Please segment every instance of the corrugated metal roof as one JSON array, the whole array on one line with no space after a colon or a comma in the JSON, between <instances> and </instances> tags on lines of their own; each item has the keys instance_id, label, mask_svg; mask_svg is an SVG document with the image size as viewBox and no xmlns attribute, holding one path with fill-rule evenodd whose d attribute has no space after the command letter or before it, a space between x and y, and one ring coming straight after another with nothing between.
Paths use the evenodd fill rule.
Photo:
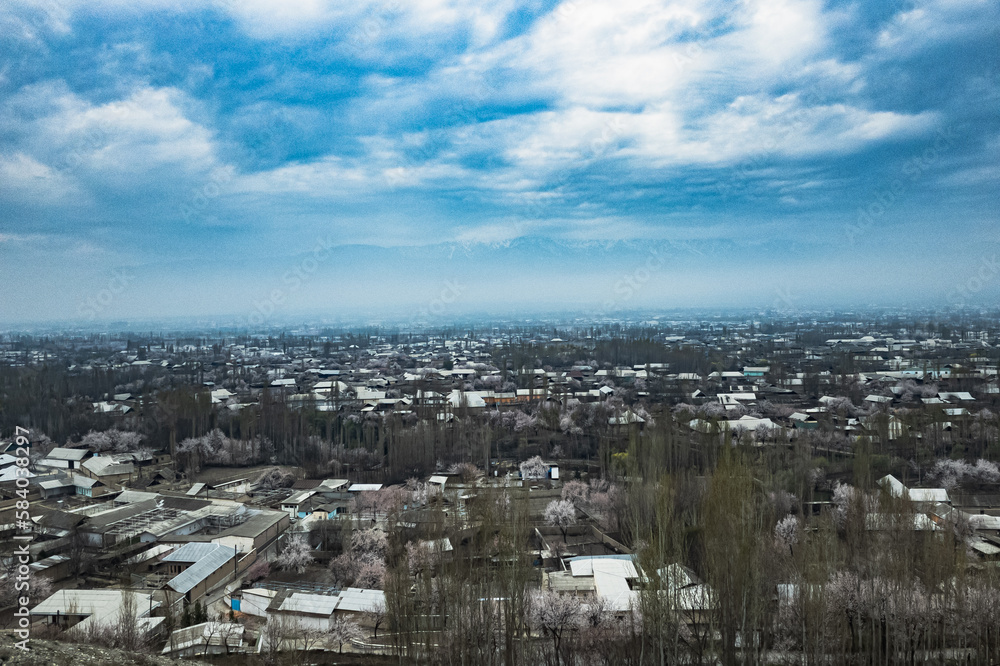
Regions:
<instances>
[{"instance_id":1,"label":"corrugated metal roof","mask_svg":"<svg viewBox=\"0 0 1000 666\"><path fill-rule=\"evenodd\" d=\"M77 449L62 447L56 447L47 454L47 458L54 459L76 461L80 461L91 452L87 449Z\"/></svg>"},{"instance_id":2,"label":"corrugated metal roof","mask_svg":"<svg viewBox=\"0 0 1000 666\"><path fill-rule=\"evenodd\" d=\"M216 551L220 547L219 544L204 542L192 542L186 544L163 559L164 561L175 562L196 562Z\"/></svg>"},{"instance_id":3,"label":"corrugated metal roof","mask_svg":"<svg viewBox=\"0 0 1000 666\"><path fill-rule=\"evenodd\" d=\"M379 606L385 606L385 593L381 590L364 589L354 588L348 588L340 592L337 598L339 599L336 609L340 611L359 612L363 612L371 610Z\"/></svg>"},{"instance_id":4,"label":"corrugated metal roof","mask_svg":"<svg viewBox=\"0 0 1000 666\"><path fill-rule=\"evenodd\" d=\"M338 604L339 598L336 596L301 593L296 592L292 594L283 601L279 609L281 611L303 613L327 616L331 615L334 611Z\"/></svg>"},{"instance_id":5,"label":"corrugated metal roof","mask_svg":"<svg viewBox=\"0 0 1000 666\"><path fill-rule=\"evenodd\" d=\"M97 480L79 475L73 475L72 479L75 486L86 488L92 488L101 482Z\"/></svg>"},{"instance_id":6,"label":"corrugated metal roof","mask_svg":"<svg viewBox=\"0 0 1000 666\"><path fill-rule=\"evenodd\" d=\"M37 616L50 616L71 614L88 616L70 629L74 631L86 631L91 624L100 625L109 625L118 620L124 594L130 594L135 598L139 629L145 632L166 620L162 617L148 618L149 611L160 606L160 602L151 599L151 595L147 594L117 590L62 590L55 593L31 610L31 614Z\"/></svg>"},{"instance_id":7,"label":"corrugated metal roof","mask_svg":"<svg viewBox=\"0 0 1000 666\"><path fill-rule=\"evenodd\" d=\"M124 474L130 474L134 472L134 464L130 461L120 461L110 456L100 456L91 458L83 462L82 466L94 473L100 476Z\"/></svg>"},{"instance_id":8,"label":"corrugated metal roof","mask_svg":"<svg viewBox=\"0 0 1000 666\"><path fill-rule=\"evenodd\" d=\"M207 553L187 569L168 582L168 585L178 592L185 593L189 591L229 561L236 553L236 549L216 544L200 544L192 543L186 545L177 551L168 556L163 560L178 561L170 559L189 546L205 546L214 547L213 551Z\"/></svg>"},{"instance_id":9,"label":"corrugated metal roof","mask_svg":"<svg viewBox=\"0 0 1000 666\"><path fill-rule=\"evenodd\" d=\"M74 483L69 479L64 478L62 479L43 481L38 484L41 488L48 490L63 487L74 486Z\"/></svg>"},{"instance_id":10,"label":"corrugated metal roof","mask_svg":"<svg viewBox=\"0 0 1000 666\"><path fill-rule=\"evenodd\" d=\"M380 490L383 486L383 484L369 483L355 483L348 488L348 492L354 492L375 491Z\"/></svg>"},{"instance_id":11,"label":"corrugated metal roof","mask_svg":"<svg viewBox=\"0 0 1000 666\"><path fill-rule=\"evenodd\" d=\"M157 493L144 492L130 489L126 489L117 495L113 501L115 505L127 504L156 499L159 497Z\"/></svg>"},{"instance_id":12,"label":"corrugated metal roof","mask_svg":"<svg viewBox=\"0 0 1000 666\"><path fill-rule=\"evenodd\" d=\"M136 564L144 562L154 558L173 549L175 547L170 544L158 544L126 560L130 564Z\"/></svg>"}]
</instances>

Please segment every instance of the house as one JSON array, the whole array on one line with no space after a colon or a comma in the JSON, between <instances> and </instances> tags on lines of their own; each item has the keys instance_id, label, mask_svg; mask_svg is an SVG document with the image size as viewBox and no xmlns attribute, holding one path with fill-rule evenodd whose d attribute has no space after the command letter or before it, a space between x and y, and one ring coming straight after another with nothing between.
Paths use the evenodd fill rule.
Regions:
<instances>
[{"instance_id":1,"label":"house","mask_svg":"<svg viewBox=\"0 0 1000 666\"><path fill-rule=\"evenodd\" d=\"M769 418L758 418L748 415L744 415L738 419L728 420L724 422L730 433L734 436L738 436L745 432L754 433L769 434L782 429Z\"/></svg>"},{"instance_id":2,"label":"house","mask_svg":"<svg viewBox=\"0 0 1000 666\"><path fill-rule=\"evenodd\" d=\"M460 409L464 408L471 409L482 409L486 407L486 402L481 394L477 392L454 390L448 395L448 403L451 409Z\"/></svg>"},{"instance_id":3,"label":"house","mask_svg":"<svg viewBox=\"0 0 1000 666\"><path fill-rule=\"evenodd\" d=\"M94 413L106 414L123 415L128 413L133 410L130 406L119 403L114 403L106 401L102 401L92 403Z\"/></svg>"},{"instance_id":4,"label":"house","mask_svg":"<svg viewBox=\"0 0 1000 666\"><path fill-rule=\"evenodd\" d=\"M905 497L915 503L924 507L935 504L952 504L946 489L940 488L908 488L894 476L890 474L879 479L877 483L893 497Z\"/></svg>"},{"instance_id":5,"label":"house","mask_svg":"<svg viewBox=\"0 0 1000 666\"><path fill-rule=\"evenodd\" d=\"M371 626L371 619L369 613L386 607L386 599L384 591L374 589L350 588L343 589L337 596L338 600L335 611L336 615L345 616L363 626Z\"/></svg>"},{"instance_id":6,"label":"house","mask_svg":"<svg viewBox=\"0 0 1000 666\"><path fill-rule=\"evenodd\" d=\"M57 581L66 578L70 575L71 566L70 557L64 554L56 554L38 560L28 566L36 574L44 576L53 581Z\"/></svg>"},{"instance_id":7,"label":"house","mask_svg":"<svg viewBox=\"0 0 1000 666\"><path fill-rule=\"evenodd\" d=\"M717 396L719 403L728 407L739 405L746 402L753 402L757 400L755 392L741 391L740 392L726 393L719 393Z\"/></svg>"},{"instance_id":8,"label":"house","mask_svg":"<svg viewBox=\"0 0 1000 666\"><path fill-rule=\"evenodd\" d=\"M211 390L211 400L212 404L227 404L236 395L224 388Z\"/></svg>"},{"instance_id":9,"label":"house","mask_svg":"<svg viewBox=\"0 0 1000 666\"><path fill-rule=\"evenodd\" d=\"M119 620L122 614L123 606L131 605L135 613L137 629L143 634L154 634L166 618L150 616L152 612L161 605L148 594L122 590L100 590L75 589L57 591L32 609L30 614L34 618L44 618L48 624L57 624L68 631L83 634L104 627L113 627Z\"/></svg>"},{"instance_id":10,"label":"house","mask_svg":"<svg viewBox=\"0 0 1000 666\"><path fill-rule=\"evenodd\" d=\"M264 553L276 543L277 539L290 525L290 518L288 513L283 511L252 509L246 512L250 516L239 524L224 529L212 538L212 542L235 547L238 553L243 554L254 552L260 554Z\"/></svg>"},{"instance_id":11,"label":"house","mask_svg":"<svg viewBox=\"0 0 1000 666\"><path fill-rule=\"evenodd\" d=\"M74 474L72 477L72 484L76 495L91 497L97 497L110 490L103 482L97 479Z\"/></svg>"},{"instance_id":12,"label":"house","mask_svg":"<svg viewBox=\"0 0 1000 666\"><path fill-rule=\"evenodd\" d=\"M72 448L58 447L51 450L44 459L38 462L38 466L60 469L64 469L71 470L80 469L82 461L92 453L87 449L78 449Z\"/></svg>"},{"instance_id":13,"label":"house","mask_svg":"<svg viewBox=\"0 0 1000 666\"><path fill-rule=\"evenodd\" d=\"M312 511L308 504L309 500L318 492L314 490L302 490L294 493L281 503L281 509L286 512L293 518L304 518Z\"/></svg>"},{"instance_id":14,"label":"house","mask_svg":"<svg viewBox=\"0 0 1000 666\"><path fill-rule=\"evenodd\" d=\"M642 417L636 414L630 410L626 410L626 412L620 415L610 417L608 421L609 425L625 426L634 424L639 425L645 424L646 420Z\"/></svg>"},{"instance_id":15,"label":"house","mask_svg":"<svg viewBox=\"0 0 1000 666\"><path fill-rule=\"evenodd\" d=\"M378 491L383 487L383 484L377 483L356 483L348 486L347 492L354 493Z\"/></svg>"},{"instance_id":16,"label":"house","mask_svg":"<svg viewBox=\"0 0 1000 666\"><path fill-rule=\"evenodd\" d=\"M801 429L810 429L810 430L818 428L819 424L815 417L813 415L800 412L795 412L788 417L792 422L793 427Z\"/></svg>"},{"instance_id":17,"label":"house","mask_svg":"<svg viewBox=\"0 0 1000 666\"><path fill-rule=\"evenodd\" d=\"M665 591L672 608L681 615L687 625L702 625L710 621L710 614L714 607L714 595L710 587L701 581L691 569L678 563L674 563L658 570L661 588Z\"/></svg>"},{"instance_id":18,"label":"house","mask_svg":"<svg viewBox=\"0 0 1000 666\"><path fill-rule=\"evenodd\" d=\"M83 471L92 478L99 480L106 485L119 484L130 479L135 472L135 466L131 454L115 454L95 456L83 461L82 466Z\"/></svg>"},{"instance_id":19,"label":"house","mask_svg":"<svg viewBox=\"0 0 1000 666\"><path fill-rule=\"evenodd\" d=\"M570 558L569 563L570 569L569 574L574 581L573 586L586 594L602 598L608 610L618 613L628 612L638 601L638 592L633 588L638 582L640 577L632 555L605 555L603 556L583 556ZM556 576L555 587L566 587L568 581L559 580L567 576ZM555 574L549 574L550 588Z\"/></svg>"},{"instance_id":20,"label":"house","mask_svg":"<svg viewBox=\"0 0 1000 666\"><path fill-rule=\"evenodd\" d=\"M268 610L274 598L278 595L278 591L264 588L250 588L234 592L230 599L231 608L236 611L257 617L266 618L268 614Z\"/></svg>"},{"instance_id":21,"label":"house","mask_svg":"<svg viewBox=\"0 0 1000 666\"><path fill-rule=\"evenodd\" d=\"M231 574L235 575L237 551L234 547L213 543L192 542L181 547L163 558L161 564L167 573L177 575L166 583L169 588L182 595L188 603L193 603L224 581Z\"/></svg>"},{"instance_id":22,"label":"house","mask_svg":"<svg viewBox=\"0 0 1000 666\"><path fill-rule=\"evenodd\" d=\"M339 601L339 597L335 595L312 594L297 592L281 591L273 598L267 610L268 619L275 618L283 620L285 623L301 629L328 632L331 627L334 611Z\"/></svg>"}]
</instances>

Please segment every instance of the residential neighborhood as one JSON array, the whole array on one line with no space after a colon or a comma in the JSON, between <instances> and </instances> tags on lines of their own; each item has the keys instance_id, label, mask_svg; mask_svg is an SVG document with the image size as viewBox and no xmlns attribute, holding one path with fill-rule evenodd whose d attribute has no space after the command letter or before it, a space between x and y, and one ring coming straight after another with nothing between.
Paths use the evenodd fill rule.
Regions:
<instances>
[{"instance_id":1,"label":"residential neighborhood","mask_svg":"<svg viewBox=\"0 0 1000 666\"><path fill-rule=\"evenodd\" d=\"M594 641L613 651L630 643L640 612L664 613L678 624L678 655L724 650L725 594L712 552L692 557L686 547L712 548L712 525L696 540L652 547L649 529L707 519L723 468L731 484L743 467L767 475L759 500L777 542L773 586L779 615L802 595L795 546L824 533L849 544L856 513L872 544L888 533L925 549L962 547L963 566L991 572L1000 560L1000 489L996 331L908 327L878 331L861 321L786 325L752 321L647 323L631 330L565 327L442 334L355 333L206 338L113 336L2 340L5 419L22 414L29 436L4 439L0 473L8 538L18 531L13 515L25 477L31 512L31 577L45 594L30 611L34 628L72 639L138 645L174 658L244 656L275 662L303 652L368 658L434 659L435 649L418 637L429 631L446 641L479 629L447 618L471 594L495 600L472 616L479 622L509 622L524 651L566 659ZM65 394L38 401L42 371L59 377ZM674 483L675 509L639 509L667 487ZM512 584L524 595L516 622L504 593ZM771 625L766 653L781 650L781 627ZM17 447L28 451L31 465L19 473ZM6 572L9 586L15 566L11 537Z\"/></svg>"}]
</instances>

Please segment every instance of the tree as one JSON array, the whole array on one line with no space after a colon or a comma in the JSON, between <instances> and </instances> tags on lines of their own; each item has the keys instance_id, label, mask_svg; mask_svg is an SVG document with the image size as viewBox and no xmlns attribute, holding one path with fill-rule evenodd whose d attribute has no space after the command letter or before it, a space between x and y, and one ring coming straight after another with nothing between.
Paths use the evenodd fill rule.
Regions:
<instances>
[{"instance_id":1,"label":"tree","mask_svg":"<svg viewBox=\"0 0 1000 666\"><path fill-rule=\"evenodd\" d=\"M338 556L331 559L329 566L331 580L333 584L343 588L353 585L357 577L360 565L356 556L350 552L345 552Z\"/></svg>"},{"instance_id":2,"label":"tree","mask_svg":"<svg viewBox=\"0 0 1000 666\"><path fill-rule=\"evenodd\" d=\"M354 582L354 586L366 589L383 589L384 583L386 572L386 566L384 560L380 559L369 559L362 562Z\"/></svg>"},{"instance_id":3,"label":"tree","mask_svg":"<svg viewBox=\"0 0 1000 666\"><path fill-rule=\"evenodd\" d=\"M290 539L285 548L275 560L275 563L285 571L293 569L298 573L303 573L307 567L314 559L313 553L307 542L300 536L295 536Z\"/></svg>"},{"instance_id":4,"label":"tree","mask_svg":"<svg viewBox=\"0 0 1000 666\"><path fill-rule=\"evenodd\" d=\"M587 484L582 481L576 480L566 482L562 489L561 496L563 500L569 501L575 506L579 507L586 504L589 496L590 488Z\"/></svg>"},{"instance_id":5,"label":"tree","mask_svg":"<svg viewBox=\"0 0 1000 666\"><path fill-rule=\"evenodd\" d=\"M265 626L262 632L262 649L268 656L267 663L275 663L277 660L277 655L281 650L289 629L288 624L282 616L269 615Z\"/></svg>"},{"instance_id":6,"label":"tree","mask_svg":"<svg viewBox=\"0 0 1000 666\"><path fill-rule=\"evenodd\" d=\"M556 665L560 664L562 657L562 642L565 631L579 628L583 622L584 616L582 605L579 599L575 595L563 594L549 590L539 590L532 593L529 597L527 607L527 622L530 626L540 630L543 634L552 638Z\"/></svg>"},{"instance_id":7,"label":"tree","mask_svg":"<svg viewBox=\"0 0 1000 666\"><path fill-rule=\"evenodd\" d=\"M365 635L358 624L345 618L335 616L331 622L330 627L330 637L338 646L338 652L342 653L343 644L362 639Z\"/></svg>"},{"instance_id":8,"label":"tree","mask_svg":"<svg viewBox=\"0 0 1000 666\"><path fill-rule=\"evenodd\" d=\"M567 500L553 500L546 508L543 515L546 524L556 526L561 530L564 542L567 540L567 531L568 527L575 523L576 510L572 502Z\"/></svg>"},{"instance_id":9,"label":"tree","mask_svg":"<svg viewBox=\"0 0 1000 666\"><path fill-rule=\"evenodd\" d=\"M280 468L275 467L267 470L261 474L255 482L255 486L263 490L268 490L291 487L295 483L295 478L291 473L283 472Z\"/></svg>"},{"instance_id":10,"label":"tree","mask_svg":"<svg viewBox=\"0 0 1000 666\"><path fill-rule=\"evenodd\" d=\"M522 478L526 480L544 478L547 472L547 466L543 461L540 456L535 456L520 464L520 470Z\"/></svg>"},{"instance_id":11,"label":"tree","mask_svg":"<svg viewBox=\"0 0 1000 666\"><path fill-rule=\"evenodd\" d=\"M270 573L270 563L262 558L260 558L248 569L245 578L246 582L251 583L267 578Z\"/></svg>"},{"instance_id":12,"label":"tree","mask_svg":"<svg viewBox=\"0 0 1000 666\"><path fill-rule=\"evenodd\" d=\"M353 531L351 542L351 548L357 555L362 557L367 556L379 558L384 558L388 549L388 541L386 533L382 529L376 528Z\"/></svg>"},{"instance_id":13,"label":"tree","mask_svg":"<svg viewBox=\"0 0 1000 666\"><path fill-rule=\"evenodd\" d=\"M780 552L784 554L790 554L794 546L798 543L800 526L798 518L794 515L790 514L779 520L775 527L775 543Z\"/></svg>"},{"instance_id":14,"label":"tree","mask_svg":"<svg viewBox=\"0 0 1000 666\"><path fill-rule=\"evenodd\" d=\"M139 433L119 430L115 427L103 432L91 431L82 437L81 444L87 448L97 452L113 451L118 452L130 452L138 449L144 437Z\"/></svg>"},{"instance_id":15,"label":"tree","mask_svg":"<svg viewBox=\"0 0 1000 666\"><path fill-rule=\"evenodd\" d=\"M451 465L448 470L449 474L459 475L463 483L471 483L483 475L483 472L473 464L468 462L464 462Z\"/></svg>"},{"instance_id":16,"label":"tree","mask_svg":"<svg viewBox=\"0 0 1000 666\"><path fill-rule=\"evenodd\" d=\"M122 602L113 628L113 642L115 646L130 652L136 652L141 648L145 638L139 631L137 619L138 614L136 594L130 591L122 591Z\"/></svg>"},{"instance_id":17,"label":"tree","mask_svg":"<svg viewBox=\"0 0 1000 666\"><path fill-rule=\"evenodd\" d=\"M372 625L374 630L374 636L376 639L379 626L384 623L387 616L387 610L384 601L380 601L365 610L364 615Z\"/></svg>"},{"instance_id":18,"label":"tree","mask_svg":"<svg viewBox=\"0 0 1000 666\"><path fill-rule=\"evenodd\" d=\"M36 604L52 595L52 584L48 577L40 575L31 570L27 575L27 580L18 580L18 576L11 570L0 584L0 607L14 606L18 603L18 599L25 595L25 589L29 591L32 603ZM17 590L19 582L23 586L21 590ZM17 558L11 557L9 561L16 562ZM26 581L28 588L23 588Z\"/></svg>"}]
</instances>

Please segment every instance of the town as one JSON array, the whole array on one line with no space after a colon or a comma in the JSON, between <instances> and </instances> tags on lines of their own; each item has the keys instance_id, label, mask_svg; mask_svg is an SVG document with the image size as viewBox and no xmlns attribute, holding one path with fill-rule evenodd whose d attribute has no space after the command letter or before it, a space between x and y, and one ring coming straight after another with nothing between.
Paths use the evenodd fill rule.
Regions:
<instances>
[{"instance_id":1,"label":"town","mask_svg":"<svg viewBox=\"0 0 1000 666\"><path fill-rule=\"evenodd\" d=\"M1000 588L1000 397L997 381L999 327L995 315L931 316L902 312L786 317L729 315L686 320L677 315L613 324L577 320L487 323L418 332L382 327L244 332L6 334L0 338L0 463L4 541L1 600L7 627L30 626L30 636L223 663L337 663L625 664L656 653L669 663L812 663L851 654L859 664L933 660L988 664L1000 658L995 595ZM19 552L29 552L30 619L17 618Z\"/></svg>"}]
</instances>

